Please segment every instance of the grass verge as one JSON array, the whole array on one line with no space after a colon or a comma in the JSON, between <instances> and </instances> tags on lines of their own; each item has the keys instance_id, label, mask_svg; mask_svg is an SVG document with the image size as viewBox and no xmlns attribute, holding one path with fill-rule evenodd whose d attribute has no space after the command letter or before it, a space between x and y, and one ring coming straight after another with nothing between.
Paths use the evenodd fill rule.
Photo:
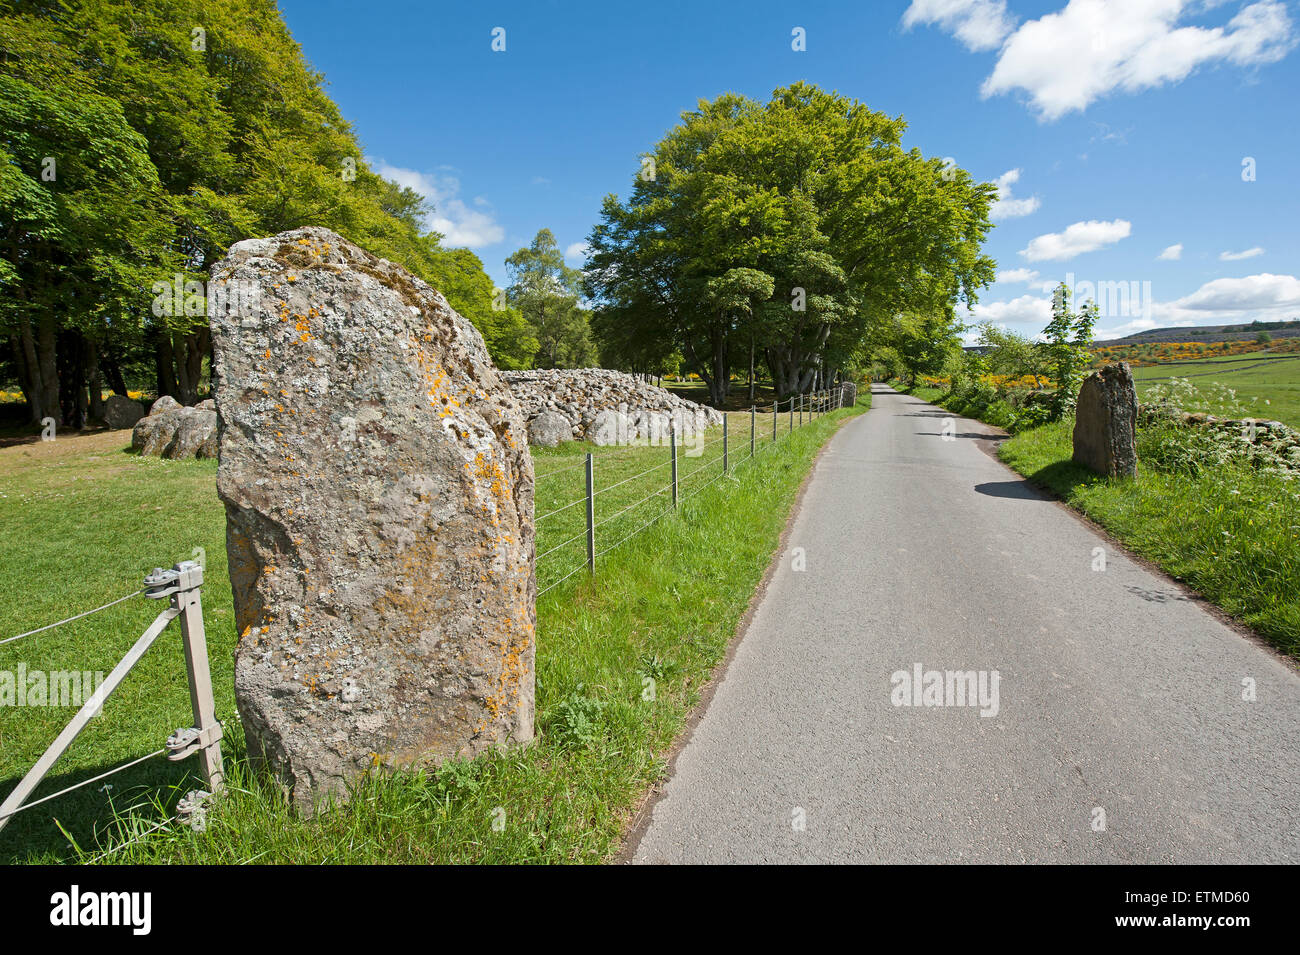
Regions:
<instances>
[{"instance_id":1,"label":"grass verge","mask_svg":"<svg viewBox=\"0 0 1300 955\"><path fill-rule=\"evenodd\" d=\"M537 742L427 774L401 774L362 782L350 803L305 822L295 817L276 791L248 771L231 689L234 635L224 549L224 515L214 493L212 462L167 462L122 455L119 435L8 449L0 490L0 521L10 545L0 556L0 638L127 593L151 565L169 565L203 546L209 566L203 594L219 717L225 722L229 791L200 833L174 828L131 839L163 816L196 780L184 776L191 766L155 759L111 779L111 790L97 783L16 817L0 835L0 860L136 863L319 863L600 862L616 851L625 826L646 790L665 775L667 754L732 638L779 540L797 492L819 448L846 417L866 411L869 398L790 432L785 419L748 462L748 417L731 423L731 474L717 478L720 442L682 463L681 504L674 512L655 490L655 476L626 480L665 457L662 448L595 449L606 544L661 513L649 527L601 557L595 579L580 572L538 600ZM36 795L62 788L158 748L172 728L190 724L178 631L170 628ZM159 608L139 598L73 625L0 647L0 672L17 666L109 670ZM44 706L5 712L0 750L0 792L7 792L74 711ZM585 447L538 453L538 513L570 499ZM570 527L538 525L538 553L563 543ZM559 572L538 568L542 587Z\"/></svg>"}]
</instances>

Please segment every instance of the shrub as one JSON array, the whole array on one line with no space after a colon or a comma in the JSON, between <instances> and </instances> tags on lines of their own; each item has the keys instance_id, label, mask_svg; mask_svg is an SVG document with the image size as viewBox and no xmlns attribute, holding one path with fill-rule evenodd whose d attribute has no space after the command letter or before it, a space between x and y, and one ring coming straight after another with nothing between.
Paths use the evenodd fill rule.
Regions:
<instances>
[{"instance_id":1,"label":"shrub","mask_svg":"<svg viewBox=\"0 0 1300 955\"><path fill-rule=\"evenodd\" d=\"M570 694L550 711L547 732L559 749L588 749L604 736L603 728L605 704L600 700L580 694Z\"/></svg>"}]
</instances>

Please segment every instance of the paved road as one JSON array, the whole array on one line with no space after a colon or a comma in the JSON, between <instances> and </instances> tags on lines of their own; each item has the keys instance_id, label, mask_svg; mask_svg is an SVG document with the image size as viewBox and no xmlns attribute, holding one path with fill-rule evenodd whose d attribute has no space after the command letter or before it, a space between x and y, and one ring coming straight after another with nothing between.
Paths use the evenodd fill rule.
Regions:
<instances>
[{"instance_id":1,"label":"paved road","mask_svg":"<svg viewBox=\"0 0 1300 955\"><path fill-rule=\"evenodd\" d=\"M815 472L791 530L789 547L698 728L679 756L664 795L632 856L635 862L1300 862L1300 676L1189 600L1171 583L1126 558L1068 512L1035 492L981 448L982 424L955 418L955 441L941 435L949 413L877 385L872 412L850 423L830 442ZM999 674L996 715L981 716L981 707L893 705L895 671L987 671L986 696L992 714L992 670ZM1243 679L1253 679L1257 700L1243 701ZM1105 547L1105 571L1093 571L1096 548ZM804 548L807 570L797 571L795 548Z\"/></svg>"}]
</instances>

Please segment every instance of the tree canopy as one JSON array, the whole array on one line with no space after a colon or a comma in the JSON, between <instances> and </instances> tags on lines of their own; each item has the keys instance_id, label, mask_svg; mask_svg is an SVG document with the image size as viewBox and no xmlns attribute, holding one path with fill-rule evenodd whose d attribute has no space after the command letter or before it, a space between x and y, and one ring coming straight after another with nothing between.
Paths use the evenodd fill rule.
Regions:
<instances>
[{"instance_id":1,"label":"tree canopy","mask_svg":"<svg viewBox=\"0 0 1300 955\"><path fill-rule=\"evenodd\" d=\"M421 195L377 175L365 162L355 133L323 89L321 76L309 68L272 0L150 0L0 0L0 360L21 383L33 422L47 416L75 426L96 409L101 381L124 392L124 373L152 372L159 393L194 402L211 348L203 308L154 313L154 282L201 282L233 242L308 225L326 226L427 280L480 329L496 361L504 367L526 367L538 346L519 310L494 308L493 284L471 251L446 249L424 225L428 209Z\"/></svg>"},{"instance_id":2,"label":"tree canopy","mask_svg":"<svg viewBox=\"0 0 1300 955\"><path fill-rule=\"evenodd\" d=\"M872 326L906 312L951 315L957 301L974 301L978 289L992 282L995 263L980 250L990 226L988 210L996 190L951 164L902 147L904 121L872 110L857 101L803 82L777 90L765 105L731 93L699 104L645 156L627 201L608 195L591 236L586 288L598 307L594 324L603 345L646 363L680 349L687 366L706 382L715 405L726 399L732 370L752 346L767 365L780 396L804 391L820 376L857 362Z\"/></svg>"}]
</instances>

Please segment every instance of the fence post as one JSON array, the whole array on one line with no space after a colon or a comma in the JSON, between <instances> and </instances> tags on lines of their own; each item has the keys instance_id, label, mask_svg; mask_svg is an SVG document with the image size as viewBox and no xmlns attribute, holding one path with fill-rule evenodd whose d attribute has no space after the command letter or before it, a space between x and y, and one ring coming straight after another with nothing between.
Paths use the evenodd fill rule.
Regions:
<instances>
[{"instance_id":1,"label":"fence post","mask_svg":"<svg viewBox=\"0 0 1300 955\"><path fill-rule=\"evenodd\" d=\"M670 425L671 463L671 476L672 504L675 509L678 505L678 461L676 435L674 426Z\"/></svg>"},{"instance_id":2,"label":"fence post","mask_svg":"<svg viewBox=\"0 0 1300 955\"><path fill-rule=\"evenodd\" d=\"M799 424L801 428L804 423L804 406L805 404L804 397L801 393L799 403ZM810 411L810 421L811 419L811 409Z\"/></svg>"},{"instance_id":3,"label":"fence post","mask_svg":"<svg viewBox=\"0 0 1300 955\"><path fill-rule=\"evenodd\" d=\"M774 398L773 419L773 427L772 438L773 442L777 442L777 434L779 410L779 401Z\"/></svg>"},{"instance_id":4,"label":"fence post","mask_svg":"<svg viewBox=\"0 0 1300 955\"><path fill-rule=\"evenodd\" d=\"M729 430L728 425L729 417L724 410L723 435L723 452L722 456L723 462L723 472L726 473L729 469L729 447L728 436Z\"/></svg>"},{"instance_id":5,"label":"fence post","mask_svg":"<svg viewBox=\"0 0 1300 955\"><path fill-rule=\"evenodd\" d=\"M756 407L751 404L751 417L750 440L750 456L753 457L755 453L756 425Z\"/></svg>"},{"instance_id":6,"label":"fence post","mask_svg":"<svg viewBox=\"0 0 1300 955\"><path fill-rule=\"evenodd\" d=\"M594 510L594 471L593 454L589 451L586 456L586 527L587 561L589 573L594 574L595 569Z\"/></svg>"},{"instance_id":7,"label":"fence post","mask_svg":"<svg viewBox=\"0 0 1300 955\"><path fill-rule=\"evenodd\" d=\"M221 732L216 716L200 597L203 569L197 562L187 561L175 566L179 574L179 589L172 599L172 605L179 613L194 722L199 742L198 756L211 792L215 794L224 787L224 772L220 746Z\"/></svg>"},{"instance_id":8,"label":"fence post","mask_svg":"<svg viewBox=\"0 0 1300 955\"><path fill-rule=\"evenodd\" d=\"M789 412L788 433L792 433L794 428L795 404L795 396L792 396L791 400L791 404Z\"/></svg>"}]
</instances>

